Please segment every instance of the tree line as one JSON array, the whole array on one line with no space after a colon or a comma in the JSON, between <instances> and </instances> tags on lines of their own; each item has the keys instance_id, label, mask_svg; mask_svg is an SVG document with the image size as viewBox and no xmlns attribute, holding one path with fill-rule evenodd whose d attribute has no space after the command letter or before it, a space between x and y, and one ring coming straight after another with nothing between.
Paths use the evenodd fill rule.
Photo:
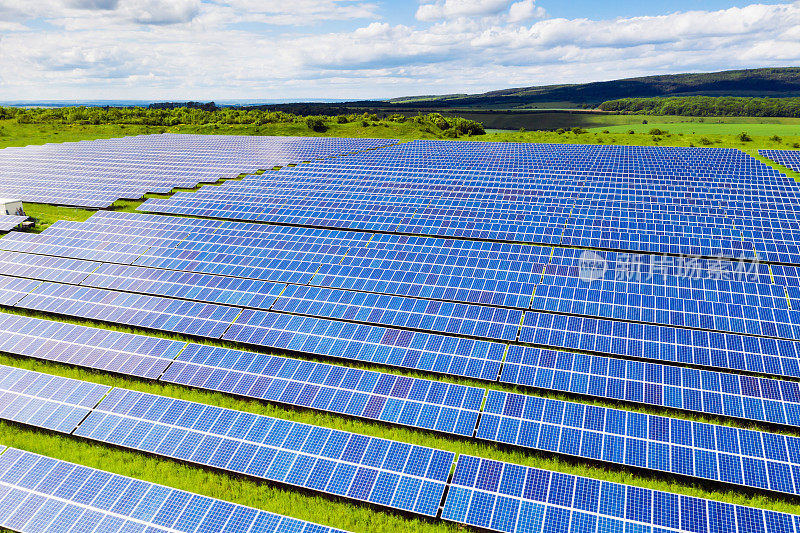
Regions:
<instances>
[{"instance_id":1,"label":"tree line","mask_svg":"<svg viewBox=\"0 0 800 533\"><path fill-rule=\"evenodd\" d=\"M448 137L456 137L460 135L482 135L486 132L480 122L459 117L445 117L438 113L419 114L411 116L396 113L380 119L375 113L353 113L334 116L315 115L305 116L279 111L272 111L267 109L219 108L215 106L171 107L167 104L148 108L138 107L88 107L32 108L0 107L0 120L12 119L21 124L101 125L105 124L159 126L202 125L213 124L261 126L271 124L303 124L314 132L325 132L330 126L352 123L359 123L364 126L374 125L381 122L410 123L422 130Z\"/></svg>"},{"instance_id":2,"label":"tree line","mask_svg":"<svg viewBox=\"0 0 800 533\"><path fill-rule=\"evenodd\" d=\"M606 101L598 107L604 111L634 114L692 116L710 117L717 116L783 117L800 117L800 97L788 98L726 97L691 96L674 97L628 98Z\"/></svg>"}]
</instances>

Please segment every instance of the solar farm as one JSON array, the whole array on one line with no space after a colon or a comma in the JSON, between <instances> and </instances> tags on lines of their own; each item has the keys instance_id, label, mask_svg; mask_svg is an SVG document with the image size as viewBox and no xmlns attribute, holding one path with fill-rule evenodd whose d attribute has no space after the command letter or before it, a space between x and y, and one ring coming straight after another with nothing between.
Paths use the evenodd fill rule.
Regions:
<instances>
[{"instance_id":1,"label":"solar farm","mask_svg":"<svg viewBox=\"0 0 800 533\"><path fill-rule=\"evenodd\" d=\"M86 221L58 221L40 233L10 231L0 242L0 528L22 532L200 532L457 531L608 533L800 533L800 186L765 162L736 149L163 134L0 150L0 194L30 202L97 209ZM235 502L227 490L212 494L175 487L153 474L131 475L64 457L79 446L99 457L123 457L252 487L252 495ZM60 458L18 446L22 434L58 444ZM789 168L800 168L798 151L765 150L761 155ZM143 200L135 213L112 209L119 199ZM276 513L280 499L295 502Z\"/></svg>"}]
</instances>

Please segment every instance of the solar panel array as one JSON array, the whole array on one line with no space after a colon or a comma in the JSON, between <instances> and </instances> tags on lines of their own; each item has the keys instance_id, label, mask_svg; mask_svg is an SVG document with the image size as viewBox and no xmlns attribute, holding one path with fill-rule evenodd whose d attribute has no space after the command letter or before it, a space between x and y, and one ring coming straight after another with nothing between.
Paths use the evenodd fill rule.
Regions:
<instances>
[{"instance_id":1,"label":"solar panel array","mask_svg":"<svg viewBox=\"0 0 800 533\"><path fill-rule=\"evenodd\" d=\"M396 141L381 139L309 138L299 137L216 136L177 134L158 134L0 149L0 194L25 201L95 208L106 208L119 199L137 199L148 193L168 193L175 188L193 188L202 183L215 182L222 178L235 178L240 174L355 152L387 145Z\"/></svg>"},{"instance_id":2,"label":"solar panel array","mask_svg":"<svg viewBox=\"0 0 800 533\"><path fill-rule=\"evenodd\" d=\"M759 155L768 158L777 163L797 172L800 172L800 151L796 150L774 150L764 149L758 151Z\"/></svg>"},{"instance_id":3,"label":"solar panel array","mask_svg":"<svg viewBox=\"0 0 800 533\"><path fill-rule=\"evenodd\" d=\"M101 211L84 222L58 222L39 235L13 233L0 240L0 306L191 335L197 342L175 341L0 313L0 351L450 435L671 476L724 483L726 487L795 496L800 490L800 437L774 432L773 424L792 434L800 427L800 254L796 182L740 151L721 149L555 145L422 141L361 147L340 158L321 152L352 148L344 140L312 146L322 154L315 162L144 203L142 210L201 218ZM25 378L6 391L15 406L0 417L235 473L497 531L800 531L799 517L545 471L452 453L120 389L108 390L89 408L25 389ZM81 415L79 424L43 420L48 402ZM713 415L714 423L688 420L683 411ZM238 348L202 344L200 339L232 341ZM615 407L578 403L586 398L611 400ZM485 386L455 384L460 376L483 381ZM234 155L245 170L256 157ZM669 408L671 414L645 414L649 407ZM191 138L202 146L232 143ZM362 362L385 367L382 371L360 369ZM738 427L719 423L723 418L739 419ZM254 144L233 149L253 153Z\"/></svg>"},{"instance_id":4,"label":"solar panel array","mask_svg":"<svg viewBox=\"0 0 800 533\"><path fill-rule=\"evenodd\" d=\"M613 250L734 258L761 259L798 264L800 257L795 209L798 194L792 180L739 150L722 149L485 143L453 143L445 141L414 141L338 160L325 161L280 173L250 177L242 182L146 201L141 210L347 229L545 244L557 244Z\"/></svg>"},{"instance_id":5,"label":"solar panel array","mask_svg":"<svg viewBox=\"0 0 800 533\"><path fill-rule=\"evenodd\" d=\"M236 533L256 532L336 533L331 528L139 480L17 449L0 447L0 527L23 533L79 533L92 531L137 533L142 532L214 532Z\"/></svg>"}]
</instances>

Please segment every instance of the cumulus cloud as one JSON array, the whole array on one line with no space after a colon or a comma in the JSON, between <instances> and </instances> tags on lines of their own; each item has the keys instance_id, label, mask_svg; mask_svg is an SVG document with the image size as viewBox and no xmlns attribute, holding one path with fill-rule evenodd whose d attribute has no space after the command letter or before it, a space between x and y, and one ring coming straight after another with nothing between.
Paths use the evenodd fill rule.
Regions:
<instances>
[{"instance_id":1,"label":"cumulus cloud","mask_svg":"<svg viewBox=\"0 0 800 533\"><path fill-rule=\"evenodd\" d=\"M541 18L545 16L545 9L534 5L534 0L523 0L510 5L508 16L508 21L512 23L520 22L535 18Z\"/></svg>"},{"instance_id":2,"label":"cumulus cloud","mask_svg":"<svg viewBox=\"0 0 800 533\"><path fill-rule=\"evenodd\" d=\"M314 97L366 98L426 93L472 92L518 86L598 80L649 74L797 64L800 60L800 4L754 5L715 11L680 12L654 17L631 17L608 20L546 18L534 0L432 0L418 5L417 22L398 24L380 19L381 11L376 3L341 0L296 0L292 4L271 0L51 0L20 3L0 0L0 31L4 32L0 44L0 99L106 97L192 99ZM24 27L26 19L44 19L49 25L47 32ZM336 19L336 31L315 31L310 24ZM237 23L247 21L273 25L261 32Z\"/></svg>"}]
</instances>

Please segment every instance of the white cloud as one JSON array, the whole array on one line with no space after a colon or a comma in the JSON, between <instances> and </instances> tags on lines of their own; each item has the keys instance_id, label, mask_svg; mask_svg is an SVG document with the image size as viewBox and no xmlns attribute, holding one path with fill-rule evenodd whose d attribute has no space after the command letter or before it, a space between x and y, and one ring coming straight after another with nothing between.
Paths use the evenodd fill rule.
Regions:
<instances>
[{"instance_id":1,"label":"white cloud","mask_svg":"<svg viewBox=\"0 0 800 533\"><path fill-rule=\"evenodd\" d=\"M545 16L545 9L534 5L534 0L522 0L511 5L509 9L508 21L512 23L525 21L534 18L541 18Z\"/></svg>"},{"instance_id":2,"label":"white cloud","mask_svg":"<svg viewBox=\"0 0 800 533\"><path fill-rule=\"evenodd\" d=\"M0 0L0 73L0 99L108 97L158 99L372 97L427 93L472 92L516 86L610 79L658 73L797 64L800 60L800 4L754 5L723 10L674 13L658 17L632 17L609 20L571 19L544 19L534 0L498 1L437 0L419 5L430 7L430 22L402 24L379 20L380 10L374 3L339 0L297 0L290 4L273 0L45 0L21 3ZM359 27L326 32L307 28L312 24L331 19L356 20ZM258 33L236 23L251 21L267 24L296 24L298 28L280 26ZM48 31L28 29L24 23L37 18L48 22Z\"/></svg>"}]
</instances>

